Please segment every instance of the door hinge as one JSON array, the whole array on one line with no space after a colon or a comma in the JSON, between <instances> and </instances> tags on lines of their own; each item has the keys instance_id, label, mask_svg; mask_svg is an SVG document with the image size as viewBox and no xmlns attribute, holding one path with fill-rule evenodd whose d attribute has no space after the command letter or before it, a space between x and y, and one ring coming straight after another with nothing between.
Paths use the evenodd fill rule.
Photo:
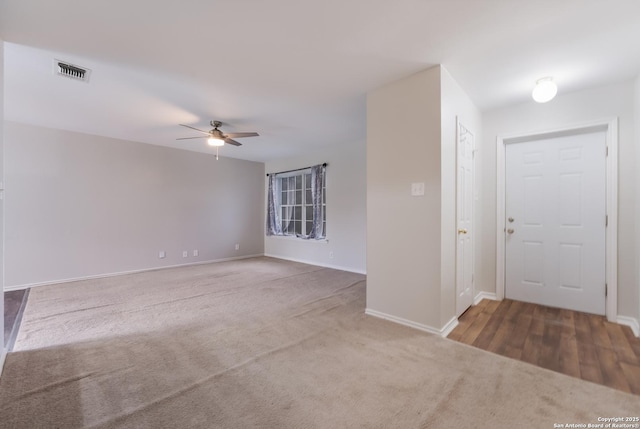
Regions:
<instances>
[{"instance_id":1,"label":"door hinge","mask_svg":"<svg viewBox=\"0 0 640 429\"><path fill-rule=\"evenodd\" d=\"M606 147L606 155L607 157L609 153L609 149L607 145Z\"/></svg>"},{"instance_id":2,"label":"door hinge","mask_svg":"<svg viewBox=\"0 0 640 429\"><path fill-rule=\"evenodd\" d=\"M605 226L608 226L608 215L605 215Z\"/></svg>"},{"instance_id":3,"label":"door hinge","mask_svg":"<svg viewBox=\"0 0 640 429\"><path fill-rule=\"evenodd\" d=\"M609 296L608 295L608 284L605 283L605 297Z\"/></svg>"}]
</instances>

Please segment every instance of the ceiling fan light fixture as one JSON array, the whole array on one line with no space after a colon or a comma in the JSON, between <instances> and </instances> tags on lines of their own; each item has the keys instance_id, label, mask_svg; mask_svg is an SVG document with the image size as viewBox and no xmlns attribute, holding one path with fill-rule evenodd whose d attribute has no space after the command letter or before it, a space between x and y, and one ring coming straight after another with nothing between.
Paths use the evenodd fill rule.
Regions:
<instances>
[{"instance_id":1,"label":"ceiling fan light fixture","mask_svg":"<svg viewBox=\"0 0 640 429\"><path fill-rule=\"evenodd\" d=\"M243 145L233 138L241 138L259 136L259 134L255 132L236 132L225 134L217 128L223 124L219 121L211 121L211 125L215 127L211 130L207 131L185 124L178 124L181 126L197 131L203 135L192 137L187 137L177 138L177 140L184 140L206 138L208 145L218 148L224 146L225 144L235 146L241 146Z\"/></svg>"},{"instance_id":2,"label":"ceiling fan light fixture","mask_svg":"<svg viewBox=\"0 0 640 429\"><path fill-rule=\"evenodd\" d=\"M223 146L224 144L224 140L212 137L209 137L207 141L210 146Z\"/></svg>"},{"instance_id":3,"label":"ceiling fan light fixture","mask_svg":"<svg viewBox=\"0 0 640 429\"><path fill-rule=\"evenodd\" d=\"M536 81L536 85L532 92L532 97L536 102L541 103L545 103L551 100L556 96L557 92L557 85L553 81L553 77L546 77L540 79Z\"/></svg>"}]
</instances>

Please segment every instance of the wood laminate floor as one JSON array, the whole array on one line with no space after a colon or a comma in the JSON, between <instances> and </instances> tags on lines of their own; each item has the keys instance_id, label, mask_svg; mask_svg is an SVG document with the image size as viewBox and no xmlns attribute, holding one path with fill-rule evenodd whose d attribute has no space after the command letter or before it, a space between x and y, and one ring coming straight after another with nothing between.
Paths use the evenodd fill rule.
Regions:
<instances>
[{"instance_id":1,"label":"wood laminate floor","mask_svg":"<svg viewBox=\"0 0 640 429\"><path fill-rule=\"evenodd\" d=\"M640 395L640 339L635 336L629 327L608 322L605 317L505 299L501 301L483 300L477 305L472 307L459 318L459 325L449 334L448 338L505 356L527 362L541 367L634 394Z\"/></svg>"}]
</instances>

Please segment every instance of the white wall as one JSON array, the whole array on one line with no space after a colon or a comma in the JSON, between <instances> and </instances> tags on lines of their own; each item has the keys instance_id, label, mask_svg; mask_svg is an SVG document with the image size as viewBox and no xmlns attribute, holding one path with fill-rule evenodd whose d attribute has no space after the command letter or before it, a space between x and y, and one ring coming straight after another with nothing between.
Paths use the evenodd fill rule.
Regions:
<instances>
[{"instance_id":1,"label":"white wall","mask_svg":"<svg viewBox=\"0 0 640 429\"><path fill-rule=\"evenodd\" d=\"M441 169L442 179L442 206L441 213L442 225L441 232L442 254L441 269L442 274L441 283L441 313L440 326L444 326L455 315L456 303L456 259L457 225L456 201L457 187L457 141L456 118L474 135L477 147L482 135L481 113L464 91L443 66L442 68L441 81L442 88L441 105L442 155L442 165ZM474 260L478 259L482 249L478 246L474 246ZM477 166L475 183L478 182ZM480 184L474 183L477 190ZM474 236L476 231L471 231Z\"/></svg>"},{"instance_id":2,"label":"white wall","mask_svg":"<svg viewBox=\"0 0 640 429\"><path fill-rule=\"evenodd\" d=\"M636 176L637 160L634 144L634 81L630 81L568 94L560 94L549 103L539 104L532 101L520 105L483 112L483 137L480 152L482 195L478 204L480 212L478 219L480 223L477 246L482 249L476 264L476 287L480 290L495 293L496 278L496 136L501 135L542 131L615 117L619 117L619 223L618 246L618 315L637 317L640 300L638 286L638 241L636 233L638 215L636 199L638 195L636 187L637 180Z\"/></svg>"},{"instance_id":3,"label":"white wall","mask_svg":"<svg viewBox=\"0 0 640 429\"><path fill-rule=\"evenodd\" d=\"M455 319L456 231L456 117L476 134L481 132L481 115L469 98L444 67L437 66L382 87L368 94L367 107L367 217L367 313L433 332L441 332L451 326ZM425 196L410 196L412 182L425 182Z\"/></svg>"},{"instance_id":4,"label":"white wall","mask_svg":"<svg viewBox=\"0 0 640 429\"><path fill-rule=\"evenodd\" d=\"M635 165L640 167L640 74L635 81L634 102L635 100L634 107L635 116L634 120L636 160ZM636 287L638 291L638 308L635 316L636 320L640 321L640 224L636 226ZM640 219L640 173L636 173L636 192L635 219Z\"/></svg>"},{"instance_id":5,"label":"white wall","mask_svg":"<svg viewBox=\"0 0 640 429\"><path fill-rule=\"evenodd\" d=\"M424 329L438 329L441 325L441 194L442 190L441 161L441 67L433 67L370 92L367 101L367 313L376 315ZM411 196L411 183L423 182L425 186L424 196Z\"/></svg>"},{"instance_id":6,"label":"white wall","mask_svg":"<svg viewBox=\"0 0 640 429\"><path fill-rule=\"evenodd\" d=\"M326 172L327 200L327 240L316 241L284 237L265 237L265 255L361 273L366 273L366 147L364 141L350 143L337 145L321 151L310 152L304 156L268 162L264 166L268 173L290 170L324 163L328 163ZM266 205L262 211L266 220ZM267 186L265 182L265 199Z\"/></svg>"},{"instance_id":7,"label":"white wall","mask_svg":"<svg viewBox=\"0 0 640 429\"><path fill-rule=\"evenodd\" d=\"M38 127L6 121L5 125L6 187L5 195L6 235L6 289L122 272L260 254L264 248L264 164L226 158L216 161L214 156L151 145ZM159 250L166 250L166 258L158 259ZM235 242L240 244L239 252L235 250ZM189 252L186 258L181 257L184 250ZM200 256L192 256L196 248Z\"/></svg>"},{"instance_id":8,"label":"white wall","mask_svg":"<svg viewBox=\"0 0 640 429\"><path fill-rule=\"evenodd\" d=\"M0 214L0 293L0 317L0 345L0 373L1 375L6 353L4 346L4 204L2 186L0 188ZM4 106L4 42L0 37L0 182L4 183Z\"/></svg>"}]
</instances>

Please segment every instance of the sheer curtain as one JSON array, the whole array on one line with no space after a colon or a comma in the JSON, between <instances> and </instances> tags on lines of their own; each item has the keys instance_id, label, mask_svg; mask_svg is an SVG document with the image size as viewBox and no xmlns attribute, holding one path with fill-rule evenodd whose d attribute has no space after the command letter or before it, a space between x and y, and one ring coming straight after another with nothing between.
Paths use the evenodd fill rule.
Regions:
<instances>
[{"instance_id":1,"label":"sheer curtain","mask_svg":"<svg viewBox=\"0 0 640 429\"><path fill-rule=\"evenodd\" d=\"M323 190L325 186L326 167L321 164L311 167L311 187L313 214L312 225L311 229L306 236L302 236L302 238L311 239L321 239L325 238L324 223L324 211Z\"/></svg>"},{"instance_id":2,"label":"sheer curtain","mask_svg":"<svg viewBox=\"0 0 640 429\"><path fill-rule=\"evenodd\" d=\"M278 202L279 196L279 192L277 184L277 178L275 174L267 176L269 177L268 185L267 212L266 228L267 226L267 235L283 235Z\"/></svg>"}]
</instances>

